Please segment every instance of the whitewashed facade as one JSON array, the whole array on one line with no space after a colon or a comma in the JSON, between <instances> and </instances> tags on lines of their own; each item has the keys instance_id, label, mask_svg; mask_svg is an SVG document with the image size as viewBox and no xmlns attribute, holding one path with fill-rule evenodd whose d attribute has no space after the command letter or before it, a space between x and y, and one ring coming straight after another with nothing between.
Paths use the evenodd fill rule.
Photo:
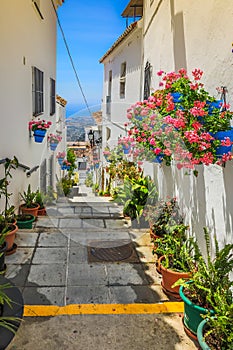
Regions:
<instances>
[{"instance_id":1,"label":"whitewashed facade","mask_svg":"<svg viewBox=\"0 0 233 350\"><path fill-rule=\"evenodd\" d=\"M140 68L137 72L138 80L134 79L131 86L126 85L126 93L131 95L124 101L129 105L143 99L144 85L144 71L146 64L150 64L152 73L150 87L152 91L159 88L159 78L155 73L161 69L167 72L184 68L190 73L194 68L200 68L204 73L202 81L209 92L217 98L216 87L226 86L228 90L227 101L233 106L233 67L232 63L233 57L232 49L233 11L232 2L228 0L223 1L215 0L196 1L176 0L143 0L143 15L140 21L143 26L140 47L142 61L137 63ZM190 225L193 232L198 238L201 247L203 243L203 226L207 226L212 234L216 233L221 246L227 242L233 243L233 208L232 193L233 163L229 162L224 168L215 165L211 166L198 166L199 175L195 178L191 173L187 175L185 170L177 170L175 166L168 167L164 165L144 164L145 173L153 175L159 189L160 197L177 196L181 209L186 214L186 220ZM116 69L121 61L116 47L103 61L105 68L103 97L104 101L107 94L108 73L110 69ZM123 55L126 51L129 58L134 51L128 44L127 40L123 40L118 48ZM123 108L121 114L113 114L112 120L122 124L127 121ZM116 129L112 124L108 123L112 135L118 135L122 132L116 133ZM112 101L117 101L117 90L112 89ZM115 81L119 80L117 75ZM129 4L135 2L131 0Z\"/></svg>"},{"instance_id":2,"label":"whitewashed facade","mask_svg":"<svg viewBox=\"0 0 233 350\"><path fill-rule=\"evenodd\" d=\"M12 173L11 190L14 194L14 205L19 204L19 193L26 189L30 182L33 190L47 186L54 183L56 165L54 152L50 151L46 136L42 144L35 143L27 127L30 120L44 119L52 122L52 126L48 129L47 134L56 132L58 126L56 113L54 107L56 100L55 91L51 89L51 83L56 81L56 15L51 1L43 0L2 0L0 15L0 42L1 46L0 65L0 99L1 103L0 154L0 159L17 157L20 163L25 165L31 169L38 166L40 167L28 177L22 168L19 168ZM41 113L33 114L33 67L42 72L43 78L42 88L43 100ZM63 0L54 0L55 7L62 5ZM53 95L53 107L51 107L51 95ZM3 170L3 164L0 168L1 175ZM66 129L62 128L61 133Z\"/></svg>"}]
</instances>

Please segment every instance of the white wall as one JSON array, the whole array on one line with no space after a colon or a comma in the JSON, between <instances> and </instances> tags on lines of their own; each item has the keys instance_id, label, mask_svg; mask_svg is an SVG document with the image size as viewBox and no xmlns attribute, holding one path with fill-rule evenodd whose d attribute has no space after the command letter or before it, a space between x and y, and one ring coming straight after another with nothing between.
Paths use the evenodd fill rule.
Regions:
<instances>
[{"instance_id":1,"label":"white wall","mask_svg":"<svg viewBox=\"0 0 233 350\"><path fill-rule=\"evenodd\" d=\"M232 1L207 0L203 1L169 0L160 1L155 0L150 8L150 0L146 0L144 8L144 65L148 60L153 66L152 88L158 88L158 79L156 72L161 69L168 72L182 68L186 68L189 74L196 68L204 70L203 82L207 90L217 98L216 86L227 86L229 92L227 97L233 108L233 56L232 52L233 12ZM197 236L202 247L203 243L203 226L208 226L213 235L215 232L222 247L225 242L233 242L233 217L232 184L233 174L232 161L224 168L215 165L205 166L198 166L199 176L195 177L191 174L187 175L185 170L177 170L175 166L168 167L164 165L154 165L155 176L160 192L160 196L164 198L168 195L177 197L188 222Z\"/></svg>"},{"instance_id":2,"label":"white wall","mask_svg":"<svg viewBox=\"0 0 233 350\"><path fill-rule=\"evenodd\" d=\"M45 139L42 144L35 143L29 136L28 122L33 119L32 110L32 66L35 66L44 72L44 112L39 118L52 121L53 125L48 131L54 133L56 129L56 116L50 116L49 103L50 78L56 79L56 17L50 1L44 0L40 0L41 9L44 19L41 19L35 9L31 0L1 0L0 23L0 30L1 34L0 39L1 52L0 59L0 73L1 77L0 84L1 119L0 138L1 142L0 153L0 159L7 157L11 158L15 155L21 163L25 164L31 168L42 163L43 159L50 157L52 154ZM33 173L29 179L22 170L18 169L13 177L11 186L15 196L16 203L18 199L18 192L24 190L30 182L34 191L39 185L39 171Z\"/></svg>"},{"instance_id":3,"label":"white wall","mask_svg":"<svg viewBox=\"0 0 233 350\"><path fill-rule=\"evenodd\" d=\"M111 136L108 142L109 146L117 145L118 136L125 134L124 127L124 123L127 121L126 116L127 110L133 103L141 98L140 94L141 78L142 47L142 33L141 28L142 24L142 20L133 31L126 36L122 42L107 56L103 62L104 66L103 100L103 104L102 108L103 114L103 129L107 127L112 128ZM108 92L108 80L110 70L112 70L112 77L111 116L106 115L106 107L105 103ZM126 83L125 92L126 90L125 98L120 98L120 84L121 64L126 61ZM106 142L105 136L107 130L103 130L103 147ZM121 127L117 127L118 124Z\"/></svg>"}]
</instances>

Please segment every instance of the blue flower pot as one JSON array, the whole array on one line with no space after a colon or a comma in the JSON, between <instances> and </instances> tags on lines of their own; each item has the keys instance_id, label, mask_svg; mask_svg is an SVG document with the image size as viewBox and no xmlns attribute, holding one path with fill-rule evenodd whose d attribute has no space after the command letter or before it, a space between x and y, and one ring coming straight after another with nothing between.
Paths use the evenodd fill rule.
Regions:
<instances>
[{"instance_id":1,"label":"blue flower pot","mask_svg":"<svg viewBox=\"0 0 233 350\"><path fill-rule=\"evenodd\" d=\"M138 115L137 114L134 118L139 121L142 121L143 120L143 116Z\"/></svg>"},{"instance_id":2,"label":"blue flower pot","mask_svg":"<svg viewBox=\"0 0 233 350\"><path fill-rule=\"evenodd\" d=\"M42 143L46 133L46 130L42 130L38 129L36 130L34 130L34 135L33 133L34 137L34 141L38 143Z\"/></svg>"},{"instance_id":3,"label":"blue flower pot","mask_svg":"<svg viewBox=\"0 0 233 350\"><path fill-rule=\"evenodd\" d=\"M217 140L224 140L225 137L229 137L232 142L233 142L233 128L231 128L231 130L224 131L220 131L213 135ZM218 146L216 149L216 153L217 157L222 157L222 155L226 153L231 152L232 148L232 145L228 146Z\"/></svg>"},{"instance_id":4,"label":"blue flower pot","mask_svg":"<svg viewBox=\"0 0 233 350\"><path fill-rule=\"evenodd\" d=\"M208 114L212 114L214 110L214 109L218 109L220 110L222 106L222 104L225 102L222 100L216 100L218 101L211 102L207 101L206 103L209 107L208 110Z\"/></svg>"},{"instance_id":5,"label":"blue flower pot","mask_svg":"<svg viewBox=\"0 0 233 350\"><path fill-rule=\"evenodd\" d=\"M129 154L130 150L130 146L126 146L122 144L122 146L124 154Z\"/></svg>"},{"instance_id":6,"label":"blue flower pot","mask_svg":"<svg viewBox=\"0 0 233 350\"><path fill-rule=\"evenodd\" d=\"M53 151L55 151L58 145L58 143L50 143L50 149Z\"/></svg>"},{"instance_id":7,"label":"blue flower pot","mask_svg":"<svg viewBox=\"0 0 233 350\"><path fill-rule=\"evenodd\" d=\"M67 170L67 166L66 165L62 165L61 168L63 170Z\"/></svg>"},{"instance_id":8,"label":"blue flower pot","mask_svg":"<svg viewBox=\"0 0 233 350\"><path fill-rule=\"evenodd\" d=\"M174 93L170 93L173 98L173 102L175 103L179 103L182 102L183 96L183 94L179 92L172 92Z\"/></svg>"},{"instance_id":9,"label":"blue flower pot","mask_svg":"<svg viewBox=\"0 0 233 350\"><path fill-rule=\"evenodd\" d=\"M95 169L98 169L99 168L99 164L97 164L99 163L95 164Z\"/></svg>"},{"instance_id":10,"label":"blue flower pot","mask_svg":"<svg viewBox=\"0 0 233 350\"><path fill-rule=\"evenodd\" d=\"M64 158L59 157L58 160L59 165L62 165Z\"/></svg>"},{"instance_id":11,"label":"blue flower pot","mask_svg":"<svg viewBox=\"0 0 233 350\"><path fill-rule=\"evenodd\" d=\"M164 155L162 154L158 155L157 155L152 162L155 163L159 163L159 164L163 162Z\"/></svg>"}]
</instances>

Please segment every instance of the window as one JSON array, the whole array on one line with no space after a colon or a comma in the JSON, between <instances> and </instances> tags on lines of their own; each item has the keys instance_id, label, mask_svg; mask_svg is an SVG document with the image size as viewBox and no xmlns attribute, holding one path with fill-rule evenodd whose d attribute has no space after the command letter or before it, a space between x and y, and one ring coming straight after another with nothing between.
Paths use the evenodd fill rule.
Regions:
<instances>
[{"instance_id":1,"label":"window","mask_svg":"<svg viewBox=\"0 0 233 350\"><path fill-rule=\"evenodd\" d=\"M145 67L144 74L144 100L148 99L148 98L150 95L151 76L152 74L152 67L150 63L148 62L147 62Z\"/></svg>"},{"instance_id":2,"label":"window","mask_svg":"<svg viewBox=\"0 0 233 350\"><path fill-rule=\"evenodd\" d=\"M42 14L41 11L40 4L40 0L32 0L32 2L35 8L41 19L44 19Z\"/></svg>"},{"instance_id":3,"label":"window","mask_svg":"<svg viewBox=\"0 0 233 350\"><path fill-rule=\"evenodd\" d=\"M55 113L56 100L55 91L55 80L51 78L50 79L50 115L54 115Z\"/></svg>"},{"instance_id":4,"label":"window","mask_svg":"<svg viewBox=\"0 0 233 350\"><path fill-rule=\"evenodd\" d=\"M37 116L43 113L44 111L43 84L43 75L44 73L35 67L33 67L32 70L32 88L33 108L33 116Z\"/></svg>"},{"instance_id":5,"label":"window","mask_svg":"<svg viewBox=\"0 0 233 350\"><path fill-rule=\"evenodd\" d=\"M108 95L106 97L106 114L110 115L111 113L111 102L112 86L112 70L109 71L108 88Z\"/></svg>"},{"instance_id":6,"label":"window","mask_svg":"<svg viewBox=\"0 0 233 350\"><path fill-rule=\"evenodd\" d=\"M124 62L121 64L121 68L120 83L120 98L125 98L125 94L126 78L126 62Z\"/></svg>"}]
</instances>

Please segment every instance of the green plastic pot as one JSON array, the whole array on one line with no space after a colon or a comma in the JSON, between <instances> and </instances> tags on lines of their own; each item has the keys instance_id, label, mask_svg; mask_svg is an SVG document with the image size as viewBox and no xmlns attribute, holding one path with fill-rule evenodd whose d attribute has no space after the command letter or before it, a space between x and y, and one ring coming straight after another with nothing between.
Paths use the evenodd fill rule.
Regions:
<instances>
[{"instance_id":1,"label":"green plastic pot","mask_svg":"<svg viewBox=\"0 0 233 350\"><path fill-rule=\"evenodd\" d=\"M30 214L25 214L29 217L31 218L25 221L17 220L17 225L19 229L32 229L32 225L35 220L35 216L34 216Z\"/></svg>"},{"instance_id":2,"label":"green plastic pot","mask_svg":"<svg viewBox=\"0 0 233 350\"><path fill-rule=\"evenodd\" d=\"M184 324L186 328L194 334L197 335L197 329L199 325L203 320L203 318L201 315L207 314L208 310L193 303L184 295L183 291L184 287L182 285L179 290L179 292L180 296L184 303ZM213 310L211 313L215 314L214 313Z\"/></svg>"},{"instance_id":3,"label":"green plastic pot","mask_svg":"<svg viewBox=\"0 0 233 350\"><path fill-rule=\"evenodd\" d=\"M202 350L211 350L204 340L204 331L207 321L208 320L202 320L199 325L197 329L197 336L199 344Z\"/></svg>"}]
</instances>

